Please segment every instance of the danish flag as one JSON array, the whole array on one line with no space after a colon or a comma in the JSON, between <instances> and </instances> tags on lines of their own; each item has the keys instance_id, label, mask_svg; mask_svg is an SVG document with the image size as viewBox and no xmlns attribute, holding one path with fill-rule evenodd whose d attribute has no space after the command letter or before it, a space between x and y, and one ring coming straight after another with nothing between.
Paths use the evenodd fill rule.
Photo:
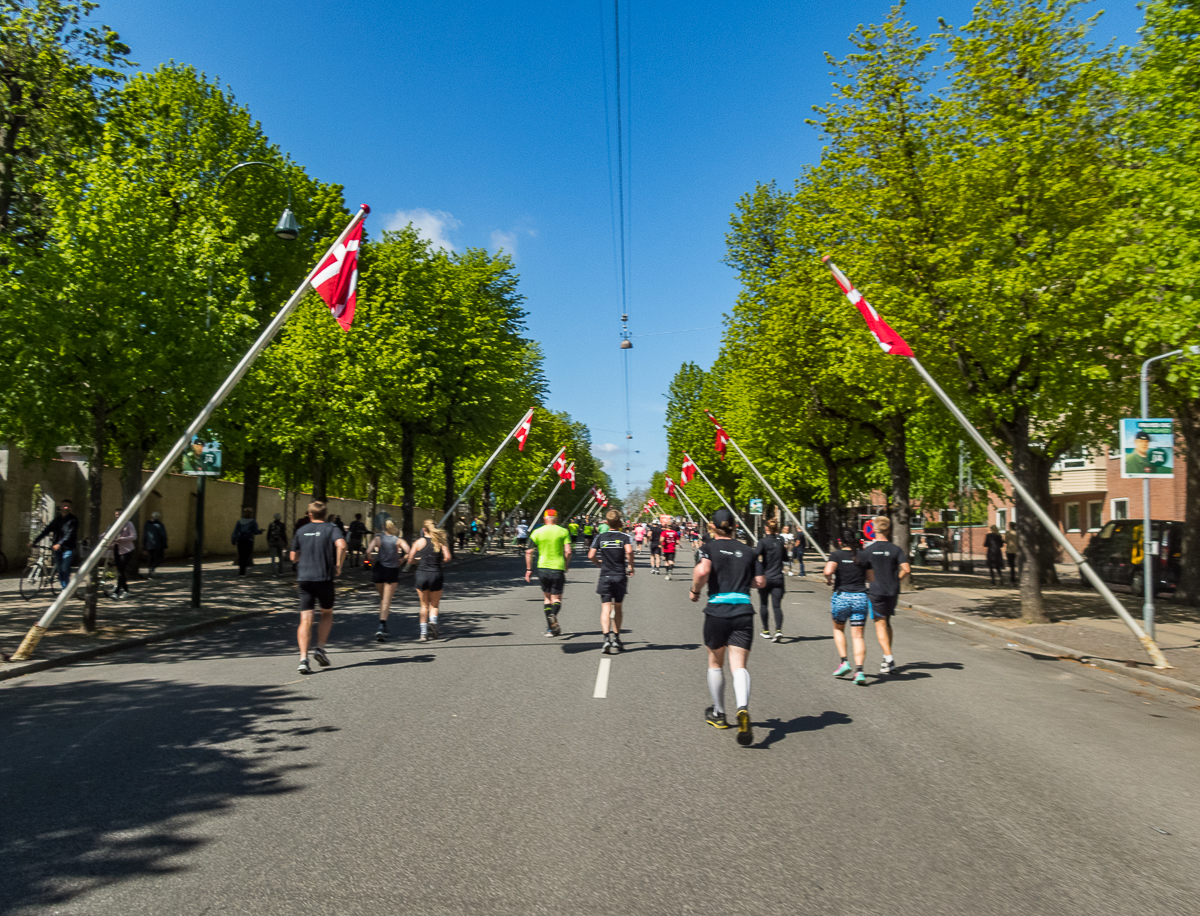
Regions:
<instances>
[{"instance_id":1,"label":"danish flag","mask_svg":"<svg viewBox=\"0 0 1200 916\"><path fill-rule=\"evenodd\" d=\"M571 484L572 491L573 489L574 491L576 482L575 464L573 461L561 475L562 480L567 481Z\"/></svg>"},{"instance_id":2,"label":"danish flag","mask_svg":"<svg viewBox=\"0 0 1200 916\"><path fill-rule=\"evenodd\" d=\"M358 277L357 260L363 232L363 222L360 221L341 244L336 245L319 267L311 282L313 288L326 304L343 330L348 332L354 319L356 304L356 289Z\"/></svg>"},{"instance_id":3,"label":"danish flag","mask_svg":"<svg viewBox=\"0 0 1200 916\"><path fill-rule=\"evenodd\" d=\"M523 451L528 436L530 432L532 417L535 410L531 408L527 413L515 432L514 436L517 440L519 444L519 450Z\"/></svg>"},{"instance_id":4,"label":"danish flag","mask_svg":"<svg viewBox=\"0 0 1200 916\"><path fill-rule=\"evenodd\" d=\"M694 477L698 469L692 459L685 453L684 453L680 471L680 479L681 485L686 486Z\"/></svg>"},{"instance_id":5,"label":"danish flag","mask_svg":"<svg viewBox=\"0 0 1200 916\"><path fill-rule=\"evenodd\" d=\"M667 496L673 499L675 498L675 482L669 477L665 477L665 484L664 489Z\"/></svg>"},{"instance_id":6,"label":"danish flag","mask_svg":"<svg viewBox=\"0 0 1200 916\"><path fill-rule=\"evenodd\" d=\"M902 337L887 324L831 260L830 256L826 255L821 259L831 271L836 281L852 304L857 308L865 320L872 334L886 354L913 357L914 353Z\"/></svg>"},{"instance_id":7,"label":"danish flag","mask_svg":"<svg viewBox=\"0 0 1200 916\"><path fill-rule=\"evenodd\" d=\"M564 477L567 463L565 459L565 446L559 452L551 463L551 467L560 477Z\"/></svg>"}]
</instances>

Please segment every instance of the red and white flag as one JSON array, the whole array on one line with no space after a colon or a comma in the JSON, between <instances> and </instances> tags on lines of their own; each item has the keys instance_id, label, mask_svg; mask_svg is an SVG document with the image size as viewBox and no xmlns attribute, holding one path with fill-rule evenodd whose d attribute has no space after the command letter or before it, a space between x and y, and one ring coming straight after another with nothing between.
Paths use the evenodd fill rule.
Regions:
<instances>
[{"instance_id":1,"label":"red and white flag","mask_svg":"<svg viewBox=\"0 0 1200 916\"><path fill-rule=\"evenodd\" d=\"M680 471L680 479L681 485L685 486L693 479L697 472L697 467L691 458L685 453L684 453Z\"/></svg>"},{"instance_id":2,"label":"red and white flag","mask_svg":"<svg viewBox=\"0 0 1200 916\"><path fill-rule=\"evenodd\" d=\"M726 456L726 447L730 440L730 437L712 413L706 409L705 414L715 426L717 430L716 437L714 443L714 449L723 461Z\"/></svg>"},{"instance_id":3,"label":"red and white flag","mask_svg":"<svg viewBox=\"0 0 1200 916\"><path fill-rule=\"evenodd\" d=\"M326 304L343 330L349 331L354 318L356 305L356 289L358 277L357 260L363 232L363 222L360 221L342 243L338 244L320 265L311 282L313 288Z\"/></svg>"},{"instance_id":4,"label":"red and white flag","mask_svg":"<svg viewBox=\"0 0 1200 916\"><path fill-rule=\"evenodd\" d=\"M837 267L827 255L821 259L831 271L836 281L852 304L857 308L867 324L869 329L886 354L913 357L914 353L901 336L884 321L878 313Z\"/></svg>"},{"instance_id":5,"label":"red and white flag","mask_svg":"<svg viewBox=\"0 0 1200 916\"><path fill-rule=\"evenodd\" d=\"M675 482L669 477L665 477L665 484L664 489L667 496L673 499L675 498Z\"/></svg>"},{"instance_id":6,"label":"red and white flag","mask_svg":"<svg viewBox=\"0 0 1200 916\"><path fill-rule=\"evenodd\" d=\"M518 427L514 435L519 444L519 450L523 451L527 439L530 432L532 419L535 410L530 409Z\"/></svg>"},{"instance_id":7,"label":"red and white flag","mask_svg":"<svg viewBox=\"0 0 1200 916\"><path fill-rule=\"evenodd\" d=\"M651 507L655 507L658 505L656 501L652 498L648 500L648 506Z\"/></svg>"},{"instance_id":8,"label":"red and white flag","mask_svg":"<svg viewBox=\"0 0 1200 916\"><path fill-rule=\"evenodd\" d=\"M573 461L567 469L561 474L562 479L570 483L572 491L573 489L574 491L576 482L575 464Z\"/></svg>"},{"instance_id":9,"label":"red and white flag","mask_svg":"<svg viewBox=\"0 0 1200 916\"><path fill-rule=\"evenodd\" d=\"M563 447L553 461L551 467L560 477L564 477L564 473L567 463L565 457L565 447Z\"/></svg>"}]
</instances>

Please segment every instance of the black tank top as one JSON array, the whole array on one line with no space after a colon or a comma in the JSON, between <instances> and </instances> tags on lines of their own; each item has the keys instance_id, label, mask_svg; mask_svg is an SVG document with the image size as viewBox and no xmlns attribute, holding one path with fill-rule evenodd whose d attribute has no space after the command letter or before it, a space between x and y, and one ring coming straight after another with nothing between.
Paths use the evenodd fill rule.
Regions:
<instances>
[{"instance_id":1,"label":"black tank top","mask_svg":"<svg viewBox=\"0 0 1200 916\"><path fill-rule=\"evenodd\" d=\"M418 569L420 571L440 572L442 566L442 553L440 549L436 547L430 538L425 537L425 544L418 553L419 560Z\"/></svg>"}]
</instances>

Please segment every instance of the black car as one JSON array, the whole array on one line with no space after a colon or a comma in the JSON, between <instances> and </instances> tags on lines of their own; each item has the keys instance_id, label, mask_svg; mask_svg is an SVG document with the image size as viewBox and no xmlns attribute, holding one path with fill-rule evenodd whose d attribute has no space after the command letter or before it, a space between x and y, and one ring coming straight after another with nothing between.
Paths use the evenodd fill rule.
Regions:
<instances>
[{"instance_id":1,"label":"black car","mask_svg":"<svg viewBox=\"0 0 1200 916\"><path fill-rule=\"evenodd\" d=\"M1085 557L1103 580L1110 583L1128 585L1134 594L1142 594L1144 586L1143 538L1144 522L1137 519L1112 520L1092 537L1084 552ZM1178 586L1182 548L1183 522L1154 519L1151 523L1152 545L1151 552L1153 567L1156 571L1156 592L1174 592Z\"/></svg>"}]
</instances>

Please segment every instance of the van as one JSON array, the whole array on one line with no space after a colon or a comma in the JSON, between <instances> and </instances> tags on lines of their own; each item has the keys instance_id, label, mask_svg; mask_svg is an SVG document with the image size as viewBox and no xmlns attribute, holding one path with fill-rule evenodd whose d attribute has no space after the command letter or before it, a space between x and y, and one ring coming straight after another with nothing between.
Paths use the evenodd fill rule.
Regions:
<instances>
[{"instance_id":1,"label":"van","mask_svg":"<svg viewBox=\"0 0 1200 916\"><path fill-rule=\"evenodd\" d=\"M1084 552L1085 557L1096 572L1105 582L1127 585L1136 596L1142 594L1144 587L1143 539L1144 523L1139 519L1120 519L1110 521L1092 537ZM1156 575L1155 592L1173 593L1178 586L1182 548L1183 521L1151 520L1151 556Z\"/></svg>"}]
</instances>

